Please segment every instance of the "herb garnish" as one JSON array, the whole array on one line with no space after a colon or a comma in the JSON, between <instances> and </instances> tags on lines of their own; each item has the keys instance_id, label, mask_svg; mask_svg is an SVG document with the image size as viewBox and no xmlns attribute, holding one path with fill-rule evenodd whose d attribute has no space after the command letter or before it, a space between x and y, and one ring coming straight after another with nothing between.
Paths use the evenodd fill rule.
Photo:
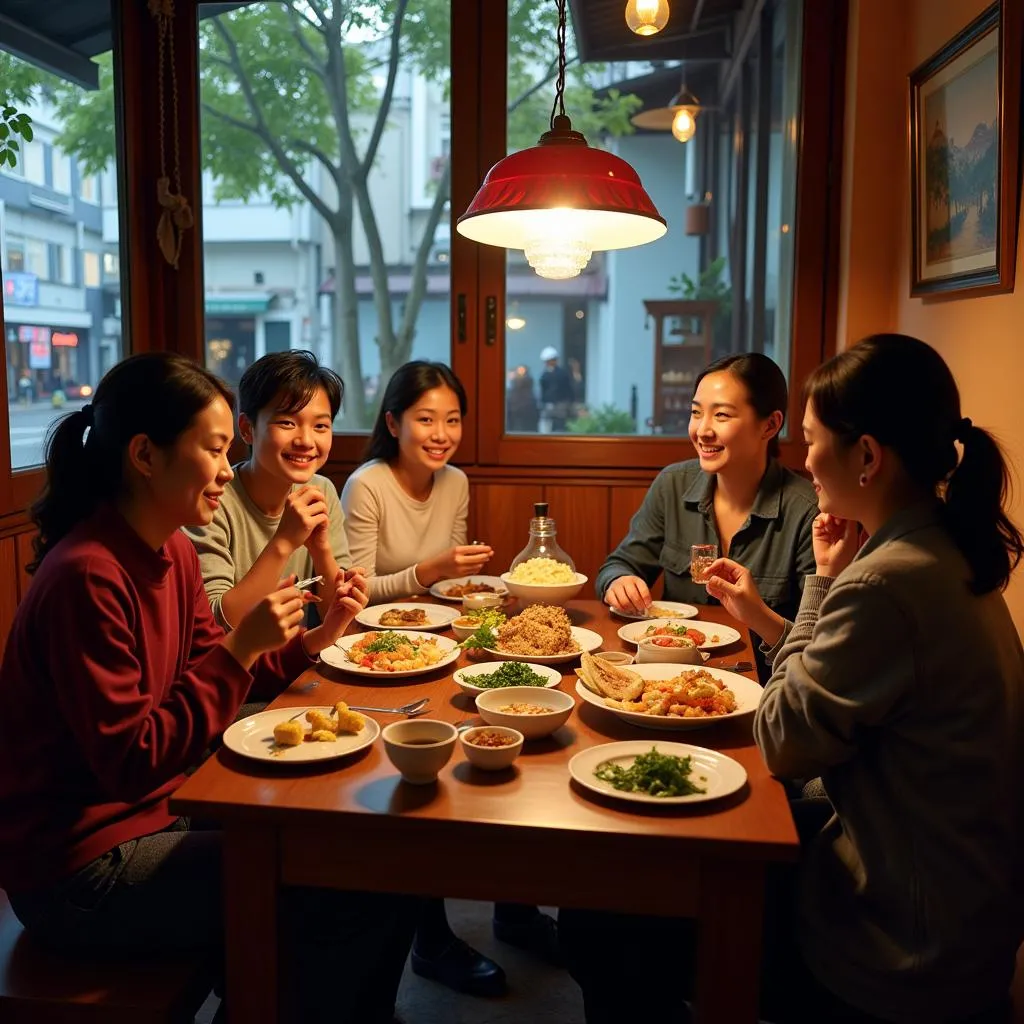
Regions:
<instances>
[{"instance_id":1,"label":"herb garnish","mask_svg":"<svg viewBox=\"0 0 1024 1024\"><path fill-rule=\"evenodd\" d=\"M393 631L387 631L380 634L372 641L362 648L364 654L388 652L394 652L402 646L410 646L416 649L416 645L409 636Z\"/></svg>"},{"instance_id":2,"label":"herb garnish","mask_svg":"<svg viewBox=\"0 0 1024 1024\"><path fill-rule=\"evenodd\" d=\"M494 609L481 609L467 613L467 617L471 617L478 620L479 624L474 632L460 643L460 647L467 649L496 648L498 641L497 631L506 619L504 613Z\"/></svg>"},{"instance_id":3,"label":"herb garnish","mask_svg":"<svg viewBox=\"0 0 1024 1024\"><path fill-rule=\"evenodd\" d=\"M464 677L465 681L479 687L486 688L498 688L514 686L529 686L544 687L548 682L547 678L534 671L529 665L519 662L506 662L493 672Z\"/></svg>"},{"instance_id":4,"label":"herb garnish","mask_svg":"<svg viewBox=\"0 0 1024 1024\"><path fill-rule=\"evenodd\" d=\"M691 758L659 754L656 747L652 747L650 752L637 756L628 769L611 761L601 762L593 772L597 778L611 784L614 788L628 792L641 792L656 797L674 797L707 792L691 780Z\"/></svg>"}]
</instances>

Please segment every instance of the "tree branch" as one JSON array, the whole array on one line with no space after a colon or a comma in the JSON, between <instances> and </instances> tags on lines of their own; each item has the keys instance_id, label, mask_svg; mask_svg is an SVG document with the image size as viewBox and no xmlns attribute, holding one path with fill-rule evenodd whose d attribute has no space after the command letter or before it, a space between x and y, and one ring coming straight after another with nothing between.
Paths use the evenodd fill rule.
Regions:
<instances>
[{"instance_id":1,"label":"tree branch","mask_svg":"<svg viewBox=\"0 0 1024 1024\"><path fill-rule=\"evenodd\" d=\"M297 165L278 140L269 130L248 76L239 57L237 43L222 21L221 16L210 19L228 48L230 62L253 119L251 124L210 108L211 112L225 120L233 121L237 127L251 132L263 141L278 162L281 168L300 192L329 224L335 222L341 210L332 210L306 181Z\"/></svg>"},{"instance_id":2,"label":"tree branch","mask_svg":"<svg viewBox=\"0 0 1024 1024\"><path fill-rule=\"evenodd\" d=\"M323 5L317 0L305 0L307 5L316 15L320 23L321 27L320 31L325 31L332 23L332 19L326 15Z\"/></svg>"},{"instance_id":3,"label":"tree branch","mask_svg":"<svg viewBox=\"0 0 1024 1024\"><path fill-rule=\"evenodd\" d=\"M451 162L449 158L439 181L433 204L428 215L412 266L411 278L399 334L400 358L403 363L408 359L421 304L426 291L428 261L436 230L449 197Z\"/></svg>"},{"instance_id":4,"label":"tree branch","mask_svg":"<svg viewBox=\"0 0 1024 1024\"><path fill-rule=\"evenodd\" d=\"M383 92L375 121L360 168L360 176L365 180L372 168L375 158L386 124L392 101L401 56L400 47L402 26L409 0L398 0L391 33L387 80Z\"/></svg>"},{"instance_id":5,"label":"tree branch","mask_svg":"<svg viewBox=\"0 0 1024 1024\"><path fill-rule=\"evenodd\" d=\"M313 26L309 20L299 15L292 5L288 3L286 10L293 35L299 45L310 58L312 64L306 66L320 77L324 78L326 70L322 58L304 35L302 29L303 24L313 27L315 31L320 31Z\"/></svg>"}]
</instances>

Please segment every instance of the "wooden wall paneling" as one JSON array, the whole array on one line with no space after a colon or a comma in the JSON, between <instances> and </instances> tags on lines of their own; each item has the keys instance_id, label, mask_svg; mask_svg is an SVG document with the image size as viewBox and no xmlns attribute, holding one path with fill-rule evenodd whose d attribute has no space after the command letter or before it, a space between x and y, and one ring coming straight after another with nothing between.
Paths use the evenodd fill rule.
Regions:
<instances>
[{"instance_id":1,"label":"wooden wall paneling","mask_svg":"<svg viewBox=\"0 0 1024 1024\"><path fill-rule=\"evenodd\" d=\"M17 544L15 537L7 537L0 540L0 651L5 644L15 615L19 599L18 584Z\"/></svg>"},{"instance_id":2,"label":"wooden wall paneling","mask_svg":"<svg viewBox=\"0 0 1024 1024\"><path fill-rule=\"evenodd\" d=\"M28 565L34 557L33 542L38 532L33 529L17 535L13 538L16 546L17 582L16 590L18 602L24 598L32 579L27 570Z\"/></svg>"},{"instance_id":3,"label":"wooden wall paneling","mask_svg":"<svg viewBox=\"0 0 1024 1024\"><path fill-rule=\"evenodd\" d=\"M647 492L648 487L621 486L610 488L609 501L609 536L608 551L611 552L627 535L632 517L638 510ZM663 580L660 576L651 590L653 598L660 598L663 592Z\"/></svg>"},{"instance_id":4,"label":"wooden wall paneling","mask_svg":"<svg viewBox=\"0 0 1024 1024\"><path fill-rule=\"evenodd\" d=\"M529 535L529 520L533 517L533 502L544 500L540 487L528 484L471 484L470 521L474 531L468 539L478 539L491 545L496 554L486 570L489 574L498 575L507 570L512 560L526 545Z\"/></svg>"},{"instance_id":5,"label":"wooden wall paneling","mask_svg":"<svg viewBox=\"0 0 1024 1024\"><path fill-rule=\"evenodd\" d=\"M549 513L556 521L558 542L572 558L578 571L587 575L589 579L579 597L595 597L593 581L597 571L608 553L609 515L609 488L602 486L547 485L544 489L544 499L549 503Z\"/></svg>"}]
</instances>

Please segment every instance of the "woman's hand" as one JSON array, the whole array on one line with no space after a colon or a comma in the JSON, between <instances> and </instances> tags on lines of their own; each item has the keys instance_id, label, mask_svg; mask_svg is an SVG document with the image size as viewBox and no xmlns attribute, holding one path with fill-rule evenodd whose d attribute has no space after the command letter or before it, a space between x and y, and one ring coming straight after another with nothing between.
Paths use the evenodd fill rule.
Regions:
<instances>
[{"instance_id":1,"label":"woman's hand","mask_svg":"<svg viewBox=\"0 0 1024 1024\"><path fill-rule=\"evenodd\" d=\"M774 645L783 634L785 620L766 605L749 570L735 561L722 557L712 563L708 570L706 589L711 596L718 600L726 611L756 633L770 645Z\"/></svg>"},{"instance_id":2,"label":"woman's hand","mask_svg":"<svg viewBox=\"0 0 1024 1024\"><path fill-rule=\"evenodd\" d=\"M333 644L344 632L354 618L369 603L369 590L364 568L354 567L347 570L339 570L335 579L333 590L327 589L323 598L331 600L323 614L321 625L307 631L303 636L303 646L309 656L314 657L322 650Z\"/></svg>"},{"instance_id":3,"label":"woman's hand","mask_svg":"<svg viewBox=\"0 0 1024 1024\"><path fill-rule=\"evenodd\" d=\"M628 575L619 577L612 581L604 595L604 602L610 606L626 612L634 612L641 615L646 613L652 602L650 591L645 581L637 576Z\"/></svg>"},{"instance_id":4,"label":"woman's hand","mask_svg":"<svg viewBox=\"0 0 1024 1024\"><path fill-rule=\"evenodd\" d=\"M239 624L223 641L224 645L244 667L248 668L260 653L276 649L285 644L297 634L303 621L305 605L316 597L294 587L296 578L294 574L278 582L278 588L261 600L243 617Z\"/></svg>"},{"instance_id":5,"label":"woman's hand","mask_svg":"<svg viewBox=\"0 0 1024 1024\"><path fill-rule=\"evenodd\" d=\"M416 577L422 586L428 588L440 580L478 574L493 556L493 549L484 543L474 545L457 545L437 556L419 563L415 567Z\"/></svg>"},{"instance_id":6,"label":"woman's hand","mask_svg":"<svg viewBox=\"0 0 1024 1024\"><path fill-rule=\"evenodd\" d=\"M286 498L282 515L273 539L279 543L284 551L289 554L307 543L311 536L319 527L323 527L325 535L328 524L328 514L326 498L319 489L311 485L304 485L289 493Z\"/></svg>"},{"instance_id":7,"label":"woman's hand","mask_svg":"<svg viewBox=\"0 0 1024 1024\"><path fill-rule=\"evenodd\" d=\"M859 524L852 520L845 520L827 513L820 513L814 520L812 531L812 545L816 563L816 571L819 576L834 577L839 575L852 561L860 546Z\"/></svg>"}]
</instances>

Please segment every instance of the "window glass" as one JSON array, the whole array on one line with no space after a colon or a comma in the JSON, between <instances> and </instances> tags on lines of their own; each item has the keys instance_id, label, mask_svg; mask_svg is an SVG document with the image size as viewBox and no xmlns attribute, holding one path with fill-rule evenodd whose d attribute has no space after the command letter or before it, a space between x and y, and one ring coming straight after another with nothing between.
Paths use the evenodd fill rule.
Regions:
<instances>
[{"instance_id":1,"label":"window glass","mask_svg":"<svg viewBox=\"0 0 1024 1024\"><path fill-rule=\"evenodd\" d=\"M71 194L71 162L69 157L58 148L54 147L51 152L52 176L52 188L60 193Z\"/></svg>"},{"instance_id":2,"label":"window glass","mask_svg":"<svg viewBox=\"0 0 1024 1024\"><path fill-rule=\"evenodd\" d=\"M3 339L6 360L12 469L32 467L42 462L46 430L58 416L87 402L99 379L122 355L116 182L105 208L75 207L73 212L59 214L33 203L29 190L0 178L7 245L3 264L4 310ZM49 150L52 188L70 194L72 188L71 163L76 160L83 182L92 181L94 199L96 176L108 172L114 182L115 132L111 54L98 56L100 88L89 92L0 49L0 80L17 83L17 92L9 102L31 115L35 140L24 147L24 177L35 185L46 185L44 139ZM101 279L100 252L115 272ZM100 9L96 17L110 16Z\"/></svg>"},{"instance_id":3,"label":"window glass","mask_svg":"<svg viewBox=\"0 0 1024 1024\"><path fill-rule=\"evenodd\" d=\"M98 182L96 176L92 175L84 175L80 177L79 193L79 197L83 202L96 203L99 201L98 192Z\"/></svg>"},{"instance_id":4,"label":"window glass","mask_svg":"<svg viewBox=\"0 0 1024 1024\"><path fill-rule=\"evenodd\" d=\"M82 255L83 261L83 285L87 288L99 288L101 284L100 257L96 252L85 251Z\"/></svg>"},{"instance_id":5,"label":"window glass","mask_svg":"<svg viewBox=\"0 0 1024 1024\"><path fill-rule=\"evenodd\" d=\"M565 280L541 280L517 250L507 255L505 327L505 424L507 433L608 434L685 434L695 376L708 362L733 350L733 258L744 261L742 301L751 302L755 263L766 277L760 318L768 333L755 341L748 324L736 339L741 350L766 350L789 372L788 298L792 287L792 246L782 233L782 209L792 212L795 183L795 128L799 101L800 0L779 0L774 21L779 80L787 118L772 116L769 174L758 181L756 122L758 95L751 96L752 118L740 126L727 110L698 110L695 136L681 144L669 130L633 129L630 119L636 112L665 108L684 83L705 108L718 109L721 78L718 65L633 62L606 65L576 62L571 20L565 109L591 146L605 146L632 165L668 226L668 233L653 244L596 254L579 276ZM547 127L555 89L556 21L554 6L509 0L508 152L532 146ZM746 160L747 216L744 238L735 231L741 158ZM766 231L754 232L757 190L770 189ZM767 235L767 250L756 261L751 246Z\"/></svg>"},{"instance_id":6,"label":"window glass","mask_svg":"<svg viewBox=\"0 0 1024 1024\"><path fill-rule=\"evenodd\" d=\"M394 22L394 5L381 0L360 4L340 32L323 32L320 17L338 16L339 5L294 3L253 3L225 13L221 4L200 5L200 67L207 366L233 383L250 363L268 351L311 349L346 380L345 402L335 428L355 431L369 429L384 383L396 367L414 357L450 361L449 268L449 4L432 2ZM390 82L388 59L395 32L401 58ZM327 63L347 70L345 85L332 85Z\"/></svg>"},{"instance_id":7,"label":"window glass","mask_svg":"<svg viewBox=\"0 0 1024 1024\"><path fill-rule=\"evenodd\" d=\"M27 143L23 143L22 149L23 155L23 174L26 179L33 184L46 185L45 172L45 151L42 141L36 140Z\"/></svg>"}]
</instances>

